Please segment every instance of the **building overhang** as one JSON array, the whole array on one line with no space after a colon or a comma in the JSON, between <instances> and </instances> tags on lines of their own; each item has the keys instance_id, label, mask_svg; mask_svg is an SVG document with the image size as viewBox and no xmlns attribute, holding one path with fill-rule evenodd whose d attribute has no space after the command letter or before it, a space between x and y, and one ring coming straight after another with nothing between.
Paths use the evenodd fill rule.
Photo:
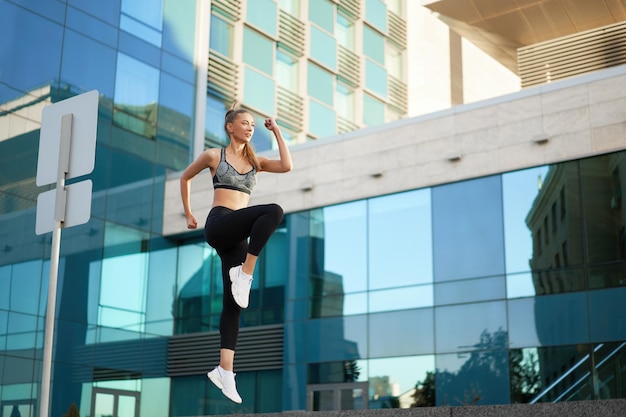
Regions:
<instances>
[{"instance_id":1,"label":"building overhang","mask_svg":"<svg viewBox=\"0 0 626 417\"><path fill-rule=\"evenodd\" d=\"M621 22L626 20L626 0L567 0L517 0L513 1L493 0L422 0L421 5L437 13L441 19L453 30L469 40L511 70L517 72L515 61L515 52L517 48L550 40Z\"/></svg>"}]
</instances>

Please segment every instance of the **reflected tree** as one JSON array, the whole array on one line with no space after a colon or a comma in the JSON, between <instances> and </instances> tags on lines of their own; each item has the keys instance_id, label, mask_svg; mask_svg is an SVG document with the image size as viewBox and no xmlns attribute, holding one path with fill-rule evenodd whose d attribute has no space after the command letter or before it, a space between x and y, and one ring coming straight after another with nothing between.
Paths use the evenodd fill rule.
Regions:
<instances>
[{"instance_id":1,"label":"reflected tree","mask_svg":"<svg viewBox=\"0 0 626 417\"><path fill-rule=\"evenodd\" d=\"M527 403L538 394L541 385L541 377L539 371L540 367L536 349L515 349L510 351L509 359L510 361L511 403Z\"/></svg>"},{"instance_id":2,"label":"reflected tree","mask_svg":"<svg viewBox=\"0 0 626 417\"><path fill-rule=\"evenodd\" d=\"M435 373L428 371L424 380L416 384L415 388L415 392L413 394L413 402L410 407L428 407L436 405L435 390Z\"/></svg>"},{"instance_id":3,"label":"reflected tree","mask_svg":"<svg viewBox=\"0 0 626 417\"><path fill-rule=\"evenodd\" d=\"M480 403L489 404L501 402L503 396L508 396L509 367L508 358L506 351L508 335L506 331L500 329L492 333L485 330L481 333L479 342L471 347L476 349L469 353L469 357L456 373L437 370L435 374L428 372L425 379L417 383L412 406L416 407L440 405L475 405Z\"/></svg>"},{"instance_id":4,"label":"reflected tree","mask_svg":"<svg viewBox=\"0 0 626 417\"><path fill-rule=\"evenodd\" d=\"M360 368L355 360L351 360L347 361L344 361L344 377L343 382L353 382L358 380L360 373Z\"/></svg>"}]
</instances>

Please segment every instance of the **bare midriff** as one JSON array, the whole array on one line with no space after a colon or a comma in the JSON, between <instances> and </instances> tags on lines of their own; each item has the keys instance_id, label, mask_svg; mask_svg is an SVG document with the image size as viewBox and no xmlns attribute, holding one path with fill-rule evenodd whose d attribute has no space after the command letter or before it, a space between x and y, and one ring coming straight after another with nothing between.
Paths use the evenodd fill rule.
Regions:
<instances>
[{"instance_id":1,"label":"bare midriff","mask_svg":"<svg viewBox=\"0 0 626 417\"><path fill-rule=\"evenodd\" d=\"M249 195L243 192L229 189L218 188L214 190L214 195L212 208L217 206L226 207L233 210L236 210L247 207L250 199Z\"/></svg>"}]
</instances>

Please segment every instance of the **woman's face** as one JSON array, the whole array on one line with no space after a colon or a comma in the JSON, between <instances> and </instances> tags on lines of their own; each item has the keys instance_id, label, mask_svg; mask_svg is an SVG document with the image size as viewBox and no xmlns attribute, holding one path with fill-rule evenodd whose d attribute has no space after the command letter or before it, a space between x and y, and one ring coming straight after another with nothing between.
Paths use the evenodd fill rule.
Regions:
<instances>
[{"instance_id":1,"label":"woman's face","mask_svg":"<svg viewBox=\"0 0 626 417\"><path fill-rule=\"evenodd\" d=\"M232 123L228 124L229 132L232 138L238 141L244 141L249 142L254 134L254 118L248 113L239 113L234 119Z\"/></svg>"}]
</instances>

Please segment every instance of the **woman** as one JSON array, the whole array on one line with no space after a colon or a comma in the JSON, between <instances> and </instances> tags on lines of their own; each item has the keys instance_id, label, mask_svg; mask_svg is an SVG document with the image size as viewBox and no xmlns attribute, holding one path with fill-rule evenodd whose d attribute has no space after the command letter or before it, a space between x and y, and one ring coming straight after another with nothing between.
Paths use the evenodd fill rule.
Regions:
<instances>
[{"instance_id":1,"label":"woman","mask_svg":"<svg viewBox=\"0 0 626 417\"><path fill-rule=\"evenodd\" d=\"M292 169L291 155L274 118L265 119L264 126L275 135L279 152L279 160L256 156L250 143L255 129L254 118L247 110L231 108L226 114L224 128L230 140L228 147L206 149L183 173L180 180L182 200L188 228L195 229L199 225L190 208L190 181L202 170L209 168L213 178L214 192L213 204L205 224L205 238L208 244L216 249L222 264L222 277L224 286L223 305L219 326L221 339L220 364L206 375L232 401L241 404L242 400L237 391L233 370L235 348L238 335L241 310L248 306L252 278L259 253L283 218L283 209L275 203L248 207L251 192L256 183L256 174L262 171L278 173L287 172Z\"/></svg>"}]
</instances>

